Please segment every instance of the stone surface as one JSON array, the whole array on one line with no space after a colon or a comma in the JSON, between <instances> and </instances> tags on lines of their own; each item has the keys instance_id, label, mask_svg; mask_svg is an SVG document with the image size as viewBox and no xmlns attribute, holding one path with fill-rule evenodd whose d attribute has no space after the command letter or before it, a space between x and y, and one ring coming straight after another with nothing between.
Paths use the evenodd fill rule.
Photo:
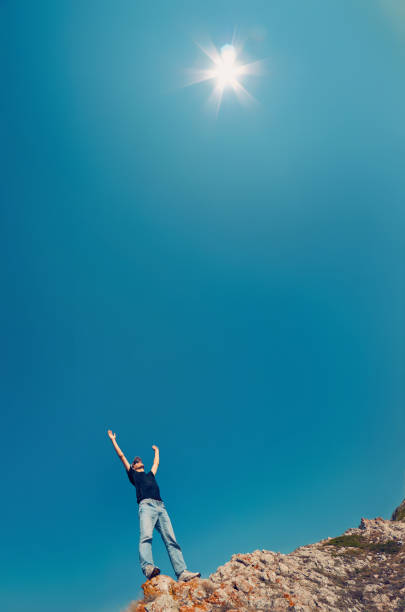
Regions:
<instances>
[{"instance_id":1,"label":"stone surface","mask_svg":"<svg viewBox=\"0 0 405 612\"><path fill-rule=\"evenodd\" d=\"M234 554L228 562L221 566L207 579L197 578L185 583L178 583L168 576L160 575L147 581L142 586L145 595L142 601L132 602L126 612L259 612L291 610L298 612L311 612L318 610L329 612L340 610L355 612L372 612L405 611L405 523L400 520L385 520L380 517L374 519L361 519L359 527L346 530L340 538L327 538L316 543L300 547L287 555L265 550L258 550L245 554ZM405 507L405 500L399 507Z\"/></svg>"},{"instance_id":2,"label":"stone surface","mask_svg":"<svg viewBox=\"0 0 405 612\"><path fill-rule=\"evenodd\" d=\"M391 518L391 520L396 521L401 521L405 522L405 498L400 505L395 509Z\"/></svg>"}]
</instances>

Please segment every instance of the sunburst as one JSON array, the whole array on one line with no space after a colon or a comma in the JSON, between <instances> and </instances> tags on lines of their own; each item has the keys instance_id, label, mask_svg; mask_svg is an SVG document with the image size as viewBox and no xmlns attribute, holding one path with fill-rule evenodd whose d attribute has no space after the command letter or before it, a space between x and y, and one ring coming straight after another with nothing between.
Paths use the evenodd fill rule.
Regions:
<instances>
[{"instance_id":1,"label":"sunburst","mask_svg":"<svg viewBox=\"0 0 405 612\"><path fill-rule=\"evenodd\" d=\"M216 109L216 113L218 113L223 99L224 93L227 89L233 91L241 103L255 102L255 99L244 86L240 80L247 75L259 75L263 74L263 60L247 63L242 63L238 60L242 52L242 48L233 44L225 44L218 50L212 42L206 48L197 43L200 48L210 60L212 65L208 69L199 70L195 69L191 70L191 80L186 85L191 85L213 80L213 89L210 98Z\"/></svg>"}]
</instances>

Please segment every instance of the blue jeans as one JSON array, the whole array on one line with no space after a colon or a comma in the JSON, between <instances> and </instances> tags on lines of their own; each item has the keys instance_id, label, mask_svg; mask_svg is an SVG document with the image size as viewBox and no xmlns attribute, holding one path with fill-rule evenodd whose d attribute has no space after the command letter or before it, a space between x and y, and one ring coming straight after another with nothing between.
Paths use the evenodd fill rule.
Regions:
<instances>
[{"instance_id":1,"label":"blue jeans","mask_svg":"<svg viewBox=\"0 0 405 612\"><path fill-rule=\"evenodd\" d=\"M170 519L163 502L155 499L145 499L140 502L138 511L140 524L139 558L142 570L145 574L145 569L147 565L154 565L152 553L152 543L153 531L155 527L160 534L165 545L172 565L177 578L186 568L186 566L180 546L177 542Z\"/></svg>"}]
</instances>

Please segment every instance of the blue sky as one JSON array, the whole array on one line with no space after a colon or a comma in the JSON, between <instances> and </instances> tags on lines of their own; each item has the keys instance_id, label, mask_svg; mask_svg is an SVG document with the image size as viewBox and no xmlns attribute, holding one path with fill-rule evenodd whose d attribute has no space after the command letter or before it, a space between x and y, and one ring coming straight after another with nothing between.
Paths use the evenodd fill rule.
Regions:
<instances>
[{"instance_id":1,"label":"blue sky","mask_svg":"<svg viewBox=\"0 0 405 612\"><path fill-rule=\"evenodd\" d=\"M388 516L405 495L404 454L404 200L405 16L400 0L343 2L335 0L161 2L61 0L54 3L4 0L0 6L2 52L2 183L1 266L2 370L1 384L3 485L0 607L9 612L117 612L139 595L137 499L105 433L111 426L128 459L139 453L148 468L153 459L152 443L160 447L159 485L189 568L207 576L234 553L264 548L284 552L356 526L362 517ZM244 82L259 104L245 108L227 91L218 116L207 106L211 84L182 88L185 69L205 63L197 42L210 37L217 47L230 42L235 28L243 43L246 62L267 57L267 74ZM173 574L157 533L153 550L162 572Z\"/></svg>"}]
</instances>

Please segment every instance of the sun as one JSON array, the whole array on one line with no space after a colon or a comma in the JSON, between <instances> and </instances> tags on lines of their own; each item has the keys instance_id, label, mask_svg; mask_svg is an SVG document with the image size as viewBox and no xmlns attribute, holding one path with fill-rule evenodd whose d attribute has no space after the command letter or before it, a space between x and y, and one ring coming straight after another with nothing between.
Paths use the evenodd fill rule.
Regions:
<instances>
[{"instance_id":1,"label":"sun","mask_svg":"<svg viewBox=\"0 0 405 612\"><path fill-rule=\"evenodd\" d=\"M204 47L197 43L200 48L211 61L211 66L207 69L191 71L192 77L191 81L186 84L191 85L212 80L214 85L210 100L215 105L217 114L218 113L222 102L225 90L229 89L233 91L241 102L251 102L256 101L244 86L241 81L242 77L249 75L258 75L262 74L263 62L259 61L248 63L243 63L239 61L242 49L233 43L224 44L219 50L211 43L208 46Z\"/></svg>"},{"instance_id":2,"label":"sun","mask_svg":"<svg viewBox=\"0 0 405 612\"><path fill-rule=\"evenodd\" d=\"M213 70L219 88L223 90L228 86L235 87L240 68L236 62L237 53L235 47L230 44L226 44L221 49L217 65Z\"/></svg>"}]
</instances>

